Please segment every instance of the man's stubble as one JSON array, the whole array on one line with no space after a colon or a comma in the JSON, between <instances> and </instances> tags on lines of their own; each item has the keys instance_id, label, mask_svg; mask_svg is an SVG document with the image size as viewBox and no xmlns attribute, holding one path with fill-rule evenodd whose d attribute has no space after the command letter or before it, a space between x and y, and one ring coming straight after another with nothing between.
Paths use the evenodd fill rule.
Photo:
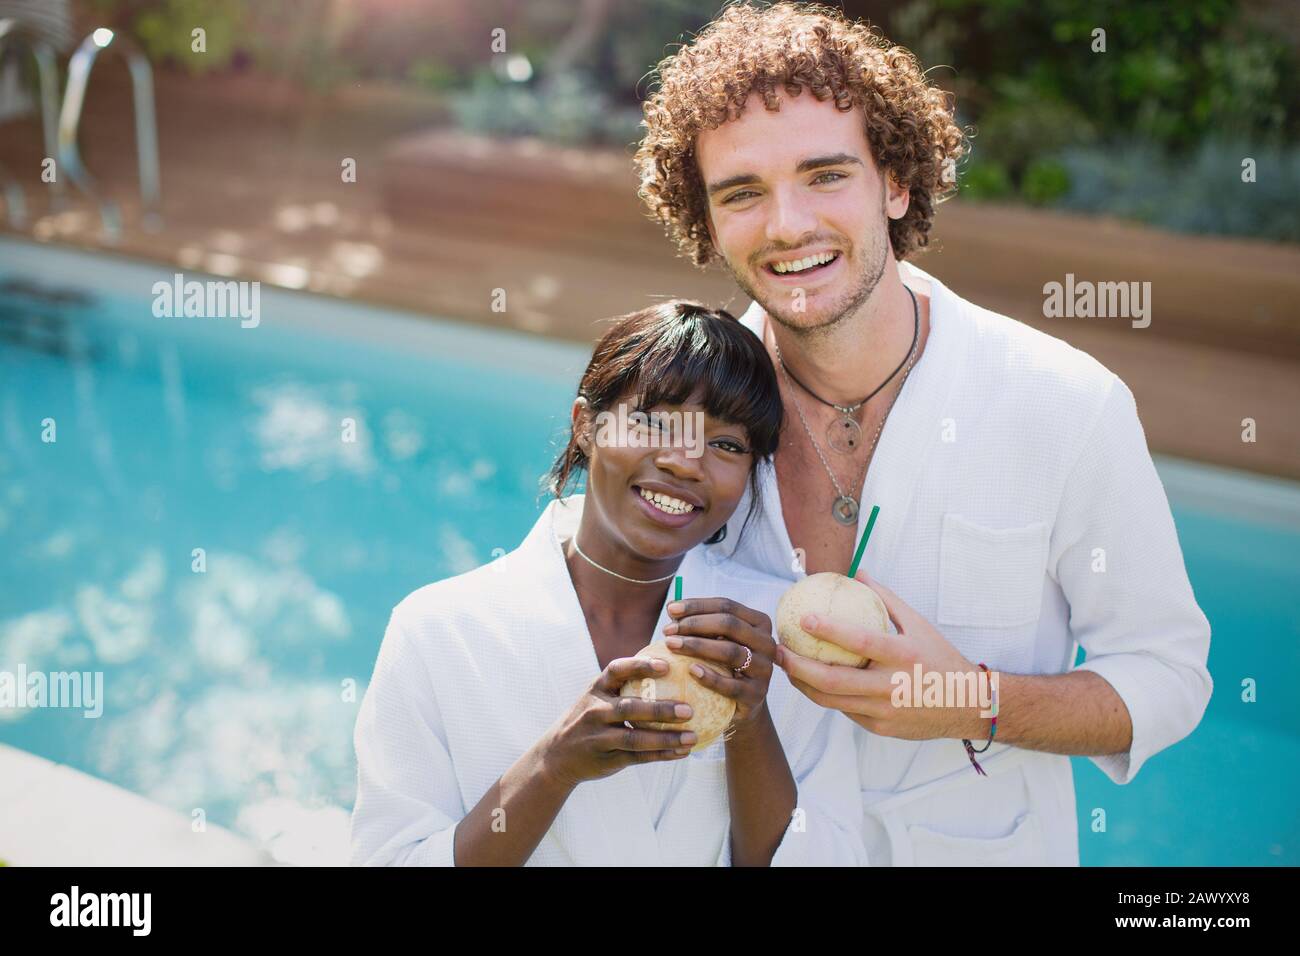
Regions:
<instances>
[{"instance_id":1,"label":"man's stubble","mask_svg":"<svg viewBox=\"0 0 1300 956\"><path fill-rule=\"evenodd\" d=\"M777 307L778 303L763 300L744 275L740 273L724 258L723 262L737 284L750 299L757 302L772 319L796 336L810 340L828 335L839 323L856 313L870 298L882 278L891 253L891 247L888 238L888 220L884 214L884 187L882 182L880 214L882 228L876 233L867 237L867 253L858 276L858 281L840 301L829 309L829 314L824 320L812 325L798 319L800 314L791 309L784 311Z\"/></svg>"}]
</instances>

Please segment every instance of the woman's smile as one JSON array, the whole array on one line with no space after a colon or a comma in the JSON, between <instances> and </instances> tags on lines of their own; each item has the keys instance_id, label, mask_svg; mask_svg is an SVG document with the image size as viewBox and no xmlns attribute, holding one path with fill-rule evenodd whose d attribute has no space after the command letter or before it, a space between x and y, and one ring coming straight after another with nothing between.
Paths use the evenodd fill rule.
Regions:
<instances>
[{"instance_id":1,"label":"woman's smile","mask_svg":"<svg viewBox=\"0 0 1300 956\"><path fill-rule=\"evenodd\" d=\"M632 484L631 491L637 501L639 507L646 516L659 525L674 528L681 528L691 523L704 509L695 503L676 496L670 492Z\"/></svg>"}]
</instances>

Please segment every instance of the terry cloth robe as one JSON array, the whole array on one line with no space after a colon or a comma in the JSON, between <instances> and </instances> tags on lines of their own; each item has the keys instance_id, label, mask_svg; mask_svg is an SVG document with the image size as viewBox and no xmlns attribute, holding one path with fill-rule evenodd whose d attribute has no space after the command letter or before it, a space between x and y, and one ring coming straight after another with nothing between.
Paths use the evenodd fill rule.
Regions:
<instances>
[{"instance_id":1,"label":"terry cloth robe","mask_svg":"<svg viewBox=\"0 0 1300 956\"><path fill-rule=\"evenodd\" d=\"M414 591L394 608L359 713L354 735L358 764L358 792L352 819L352 863L367 865L453 865L455 827L506 770L565 715L601 672L560 545L577 530L583 495L552 501L518 549L487 565ZM720 740L684 759L629 767L606 778L578 784L527 863L531 865L730 865L730 843L724 743ZM777 667L769 684L768 705L798 788L797 807L773 861L774 865L865 864L852 722L807 701ZM698 546L682 560L684 596L727 596L774 618L775 604L789 582L724 562L706 562ZM671 620L662 612L653 637Z\"/></svg>"},{"instance_id":2,"label":"terry cloth robe","mask_svg":"<svg viewBox=\"0 0 1300 956\"><path fill-rule=\"evenodd\" d=\"M931 276L905 264L904 281L931 296L931 334L884 427L860 497L859 537L873 504L882 508L863 560L868 571L929 621L968 659L1011 674L1056 674L1072 671L1080 645L1087 659L1078 669L1095 672L1114 687L1132 719L1132 744L1128 752L1091 758L1116 784L1128 783L1147 759L1192 732L1207 706L1213 684L1206 667L1211 629L1191 590L1167 499L1153 465L1129 388L1096 360L1052 336L964 301ZM908 741L872 735L857 725L865 835L871 864L1078 864L1078 827L1070 758L994 744L979 760L990 776L975 773L959 740ZM738 550L733 537L706 548L713 559L737 561L774 575L796 577L774 469L766 464L760 473L762 506ZM766 315L753 305L741 321L761 337ZM824 498L828 509L834 493L827 477Z\"/></svg>"}]
</instances>

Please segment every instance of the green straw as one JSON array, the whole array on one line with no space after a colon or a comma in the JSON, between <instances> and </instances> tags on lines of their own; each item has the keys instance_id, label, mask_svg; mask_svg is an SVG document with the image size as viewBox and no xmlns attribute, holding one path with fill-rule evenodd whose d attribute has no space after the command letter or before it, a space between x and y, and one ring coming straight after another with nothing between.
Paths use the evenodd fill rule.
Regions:
<instances>
[{"instance_id":1,"label":"green straw","mask_svg":"<svg viewBox=\"0 0 1300 956\"><path fill-rule=\"evenodd\" d=\"M872 508L869 518L858 545L847 576L851 578L855 576L864 553L867 542L871 534L880 509L877 505Z\"/></svg>"},{"instance_id":2,"label":"green straw","mask_svg":"<svg viewBox=\"0 0 1300 956\"><path fill-rule=\"evenodd\" d=\"M675 584L674 601L682 601L682 576L675 576Z\"/></svg>"}]
</instances>

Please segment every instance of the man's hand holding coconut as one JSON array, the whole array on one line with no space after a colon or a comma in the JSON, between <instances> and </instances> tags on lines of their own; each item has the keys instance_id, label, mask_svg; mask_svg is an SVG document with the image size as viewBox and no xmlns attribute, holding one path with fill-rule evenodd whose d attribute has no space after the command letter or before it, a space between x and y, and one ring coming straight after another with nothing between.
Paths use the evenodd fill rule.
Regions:
<instances>
[{"instance_id":1,"label":"man's hand holding coconut","mask_svg":"<svg viewBox=\"0 0 1300 956\"><path fill-rule=\"evenodd\" d=\"M859 582L875 594L897 633L889 633L883 617L865 597L854 601L834 592L806 602L798 601L800 589L819 578L834 576L829 573L814 575L794 584L778 609L778 626L783 646L777 650L777 661L797 689L822 706L839 710L865 729L879 735L903 739L969 738L987 735L987 720L980 719L978 705L967 708L943 707L895 707L893 701L895 674L901 671L911 679L918 662L923 673L971 673L979 671L938 630L891 591L859 570L853 579L841 578L842 586ZM857 618L844 614L842 608L856 605L859 611Z\"/></svg>"}]
</instances>

